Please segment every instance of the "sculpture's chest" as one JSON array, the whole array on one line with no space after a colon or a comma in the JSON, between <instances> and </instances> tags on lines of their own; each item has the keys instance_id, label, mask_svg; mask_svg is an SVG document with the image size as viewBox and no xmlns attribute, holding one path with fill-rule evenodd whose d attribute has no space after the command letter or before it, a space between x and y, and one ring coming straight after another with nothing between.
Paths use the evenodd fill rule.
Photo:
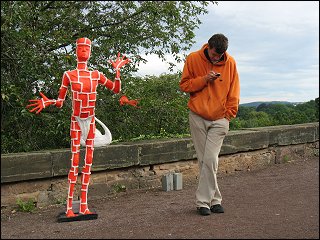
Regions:
<instances>
[{"instance_id":1,"label":"sculpture's chest","mask_svg":"<svg viewBox=\"0 0 320 240\"><path fill-rule=\"evenodd\" d=\"M74 91L82 93L89 93L96 92L97 87L98 83L98 77L96 72L94 71L83 71L77 70L79 71L75 71L70 74L71 86L72 91Z\"/></svg>"}]
</instances>

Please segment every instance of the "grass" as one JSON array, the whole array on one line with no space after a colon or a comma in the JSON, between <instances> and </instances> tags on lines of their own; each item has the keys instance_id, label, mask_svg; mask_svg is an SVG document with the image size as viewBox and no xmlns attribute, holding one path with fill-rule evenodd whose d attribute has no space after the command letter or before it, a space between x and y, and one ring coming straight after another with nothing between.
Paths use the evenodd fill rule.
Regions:
<instances>
[{"instance_id":1,"label":"grass","mask_svg":"<svg viewBox=\"0 0 320 240\"><path fill-rule=\"evenodd\" d=\"M118 183L117 183L113 185L113 188L114 192L118 193L121 192L125 192L126 190L126 186Z\"/></svg>"},{"instance_id":2,"label":"grass","mask_svg":"<svg viewBox=\"0 0 320 240\"><path fill-rule=\"evenodd\" d=\"M286 156L283 156L283 162L286 163L290 162L290 157L288 155L284 155Z\"/></svg>"},{"instance_id":3,"label":"grass","mask_svg":"<svg viewBox=\"0 0 320 240\"><path fill-rule=\"evenodd\" d=\"M28 199L27 201L23 201L20 199L17 200L18 209L16 210L23 212L30 212L35 211L33 210L37 207L36 206L33 199Z\"/></svg>"}]
</instances>

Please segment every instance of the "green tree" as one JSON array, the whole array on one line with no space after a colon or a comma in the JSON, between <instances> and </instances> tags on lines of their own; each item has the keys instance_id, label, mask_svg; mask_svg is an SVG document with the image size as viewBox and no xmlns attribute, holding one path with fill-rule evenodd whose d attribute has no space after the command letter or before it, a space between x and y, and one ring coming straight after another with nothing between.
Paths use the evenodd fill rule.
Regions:
<instances>
[{"instance_id":1,"label":"green tree","mask_svg":"<svg viewBox=\"0 0 320 240\"><path fill-rule=\"evenodd\" d=\"M272 121L267 113L263 112L259 112L253 111L249 113L246 120L244 122L243 120L242 126L245 128L252 128L257 127L268 126L272 125Z\"/></svg>"},{"instance_id":2,"label":"green tree","mask_svg":"<svg viewBox=\"0 0 320 240\"><path fill-rule=\"evenodd\" d=\"M266 110L268 108L268 104L264 103L263 103L259 105L256 109L257 112Z\"/></svg>"},{"instance_id":3,"label":"green tree","mask_svg":"<svg viewBox=\"0 0 320 240\"><path fill-rule=\"evenodd\" d=\"M93 53L89 63L89 67L104 72L109 78L113 79L114 73L107 61L114 58L118 52L124 53L133 61L130 65L125 67L122 72L123 79L131 73L137 71L138 64L147 61L139 56L143 53L158 55L161 59L166 60L166 54L172 55L178 62L184 60L178 55L193 46L195 36L194 31L201 23L199 16L207 13L207 6L217 2L209 1L46 1L2 1L1 6L1 131L2 152L11 152L37 150L42 149L45 142L49 143L53 146L68 146L68 138L65 136L69 127L70 101L67 101L63 109L58 111L46 109L46 113L35 116L24 109L29 100L38 95L37 91L41 90L50 98L56 98L61 81L62 75L65 70L73 69L76 65L75 50L75 40L80 37L89 37L93 42L92 49ZM105 94L103 98L108 97L109 102L116 101L115 97L110 94Z\"/></svg>"},{"instance_id":4,"label":"green tree","mask_svg":"<svg viewBox=\"0 0 320 240\"><path fill-rule=\"evenodd\" d=\"M240 120L244 120L248 119L251 112L255 112L256 111L255 107L251 107L241 106L240 104L239 109L237 114L237 118L242 119Z\"/></svg>"},{"instance_id":5,"label":"green tree","mask_svg":"<svg viewBox=\"0 0 320 240\"><path fill-rule=\"evenodd\" d=\"M247 128L277 125L288 125L304 123L317 122L319 121L319 98L314 99L307 102L296 105L278 103L276 104L271 104L263 103L259 105L256 109L253 107L239 106L239 110L236 118L231 120L230 125L230 129L233 130L243 128Z\"/></svg>"},{"instance_id":6,"label":"green tree","mask_svg":"<svg viewBox=\"0 0 320 240\"><path fill-rule=\"evenodd\" d=\"M113 134L114 139L129 140L133 138L144 138L152 136L161 136L165 137L174 135L189 134L188 121L188 111L187 107L188 97L186 94L181 92L179 88L180 74L163 74L158 77L151 76L131 78L126 84L125 94L129 96L133 99L139 99L139 108L134 108L130 106L126 106L122 107L117 104L118 99L116 98L109 102L104 99L100 100L96 112L96 116L107 124ZM110 112L114 114L104 114Z\"/></svg>"},{"instance_id":7,"label":"green tree","mask_svg":"<svg viewBox=\"0 0 320 240\"><path fill-rule=\"evenodd\" d=\"M316 117L315 115L316 121L319 121L319 97L315 99L315 104L316 114L315 112Z\"/></svg>"},{"instance_id":8,"label":"green tree","mask_svg":"<svg viewBox=\"0 0 320 240\"><path fill-rule=\"evenodd\" d=\"M301 115L301 122L312 122L319 121L319 110L317 102L316 102L318 98L314 99L316 100L311 100L302 104L297 104L299 105L295 106L295 110Z\"/></svg>"}]
</instances>

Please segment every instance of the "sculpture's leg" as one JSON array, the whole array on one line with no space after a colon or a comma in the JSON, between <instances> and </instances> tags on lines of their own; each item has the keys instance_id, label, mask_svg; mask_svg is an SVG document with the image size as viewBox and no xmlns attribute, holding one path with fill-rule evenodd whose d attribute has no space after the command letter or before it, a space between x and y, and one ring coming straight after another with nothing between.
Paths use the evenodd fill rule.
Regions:
<instances>
[{"instance_id":1,"label":"sculpture's leg","mask_svg":"<svg viewBox=\"0 0 320 240\"><path fill-rule=\"evenodd\" d=\"M90 124L90 128L86 142L85 164L82 170L82 181L81 192L80 205L80 209L79 213L84 214L91 214L93 213L89 211L87 201L87 196L89 183L90 179L91 169L93 157L94 146L95 126L95 119L93 118Z\"/></svg>"},{"instance_id":2,"label":"sculpture's leg","mask_svg":"<svg viewBox=\"0 0 320 240\"><path fill-rule=\"evenodd\" d=\"M78 170L80 154L80 141L81 133L80 128L78 124L74 118L72 118L71 125L70 133L71 139L71 152L72 150L71 167L68 176L69 189L68 190L67 208L66 215L67 217L71 217L75 216L75 215L72 209L72 203L73 199L74 189L77 179L78 174Z\"/></svg>"}]
</instances>

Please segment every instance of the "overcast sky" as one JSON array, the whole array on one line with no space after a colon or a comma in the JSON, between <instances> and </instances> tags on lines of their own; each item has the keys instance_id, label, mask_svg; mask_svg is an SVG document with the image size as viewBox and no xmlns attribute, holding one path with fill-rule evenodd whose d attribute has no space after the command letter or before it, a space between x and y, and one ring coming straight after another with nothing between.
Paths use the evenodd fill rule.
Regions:
<instances>
[{"instance_id":1,"label":"overcast sky","mask_svg":"<svg viewBox=\"0 0 320 240\"><path fill-rule=\"evenodd\" d=\"M246 103L256 101L278 101L305 102L319 97L319 1L258 1L254 2L244 1L220 1L218 6L210 5L208 14L200 16L202 23L196 31L196 42L189 51L197 51L215 33L224 33L229 39L229 47L227 51L235 58L240 78L241 91L240 96L240 103ZM140 66L137 76L153 75L158 76L162 73L169 73L168 65L160 60L155 56L147 56L148 63ZM183 70L183 63L178 65L177 69Z\"/></svg>"}]
</instances>

